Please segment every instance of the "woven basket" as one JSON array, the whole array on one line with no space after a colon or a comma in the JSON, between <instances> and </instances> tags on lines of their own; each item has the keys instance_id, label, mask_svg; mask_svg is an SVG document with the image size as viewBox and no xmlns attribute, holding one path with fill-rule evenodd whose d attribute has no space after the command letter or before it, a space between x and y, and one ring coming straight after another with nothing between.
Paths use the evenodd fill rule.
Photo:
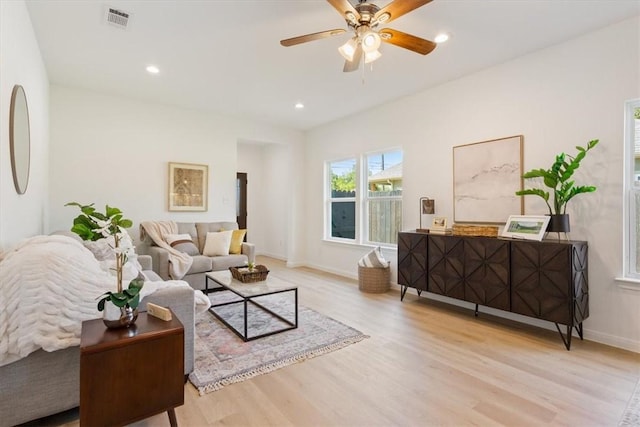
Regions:
<instances>
[{"instance_id":1,"label":"woven basket","mask_svg":"<svg viewBox=\"0 0 640 427\"><path fill-rule=\"evenodd\" d=\"M482 226L466 225L454 224L452 228L453 235L466 236L475 236L494 237L498 237L498 231L499 227L495 226Z\"/></svg>"},{"instance_id":2,"label":"woven basket","mask_svg":"<svg viewBox=\"0 0 640 427\"><path fill-rule=\"evenodd\" d=\"M382 268L366 267L358 266L358 273L359 287L360 291L371 293L382 293L387 292L390 288L390 267Z\"/></svg>"},{"instance_id":3,"label":"woven basket","mask_svg":"<svg viewBox=\"0 0 640 427\"><path fill-rule=\"evenodd\" d=\"M263 265L257 265L254 267L254 271L250 271L245 267L238 268L234 267L229 268L233 277L234 278L244 283L252 283L266 280L269 270Z\"/></svg>"}]
</instances>

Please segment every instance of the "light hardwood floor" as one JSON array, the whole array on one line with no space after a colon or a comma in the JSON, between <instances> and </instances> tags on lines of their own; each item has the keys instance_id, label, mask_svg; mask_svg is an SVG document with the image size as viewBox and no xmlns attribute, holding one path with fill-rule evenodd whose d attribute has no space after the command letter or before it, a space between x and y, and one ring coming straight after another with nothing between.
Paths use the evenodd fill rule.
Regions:
<instances>
[{"instance_id":1,"label":"light hardwood floor","mask_svg":"<svg viewBox=\"0 0 640 427\"><path fill-rule=\"evenodd\" d=\"M396 288L385 294L360 293L356 281L306 268L288 269L281 261L262 258L273 274L299 285L299 303L362 331L371 337L353 345L222 389L201 397L190 383L185 385L185 404L175 410L180 426L453 426L616 426L640 376L640 355L574 337L571 351L566 351L558 333L482 314L476 319L471 311L442 304L417 295L410 289L402 303ZM169 424L165 413L140 422L135 426L164 426ZM78 426L77 420L64 425Z\"/></svg>"}]
</instances>

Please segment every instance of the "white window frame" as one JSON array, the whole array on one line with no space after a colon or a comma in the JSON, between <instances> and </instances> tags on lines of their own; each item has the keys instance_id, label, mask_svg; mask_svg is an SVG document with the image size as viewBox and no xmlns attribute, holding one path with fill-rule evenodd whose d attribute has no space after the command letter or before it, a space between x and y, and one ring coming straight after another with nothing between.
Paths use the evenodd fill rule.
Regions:
<instances>
[{"instance_id":1,"label":"white window frame","mask_svg":"<svg viewBox=\"0 0 640 427\"><path fill-rule=\"evenodd\" d=\"M402 153L404 163L404 153L402 149L398 147L395 147L373 152L368 152L360 155L348 156L325 161L324 174L324 198L325 202L324 213L324 240L351 244L372 245L390 248L396 248L398 244L381 242L374 242L369 240L368 207L368 156L397 151ZM331 184L332 170L331 166L337 162L355 160L355 167L356 173L355 180L356 184L355 197L341 198L333 198ZM332 236L332 226L331 222L332 214L332 204L338 202L355 202L355 239ZM402 196L391 196L387 199L402 201ZM375 198L379 201L387 198Z\"/></svg>"},{"instance_id":2,"label":"white window frame","mask_svg":"<svg viewBox=\"0 0 640 427\"><path fill-rule=\"evenodd\" d=\"M636 137L634 111L636 108L640 108L640 99L635 99L626 102L625 107L624 162L623 197L623 243L624 247L623 266L623 278L633 281L640 281L640 266L636 262L637 235L636 230L636 209L635 198L637 194L640 194L640 181L634 180L635 160L635 139Z\"/></svg>"},{"instance_id":3,"label":"white window frame","mask_svg":"<svg viewBox=\"0 0 640 427\"><path fill-rule=\"evenodd\" d=\"M394 196L370 198L368 194L369 192L368 172L369 168L368 159L371 156L398 151L402 153L402 160L404 164L404 151L400 148L396 147L377 151L369 152L363 154L362 163L362 180L360 183L362 189L361 193L362 219L361 217L362 230L362 234L365 244L393 248L397 247L397 243L392 243L372 241L370 238L369 233L370 225L368 220L369 216L369 203L370 199L375 200L397 200L404 201L402 196ZM403 171L403 181L404 179L404 169Z\"/></svg>"},{"instance_id":4,"label":"white window frame","mask_svg":"<svg viewBox=\"0 0 640 427\"><path fill-rule=\"evenodd\" d=\"M360 178L360 161L358 156L350 156L332 160L325 162L325 176L324 180L325 184L325 228L324 235L326 240L350 243L354 243L359 242L360 237L359 233L360 225L360 209L359 196L360 190L359 186ZM332 192L331 182L332 172L331 164L343 161L349 161L355 159L355 181L356 185L354 197L342 198L332 198ZM353 239L340 237L336 237L332 236L332 228L331 224L332 212L332 204L335 202L355 202L355 231Z\"/></svg>"}]
</instances>

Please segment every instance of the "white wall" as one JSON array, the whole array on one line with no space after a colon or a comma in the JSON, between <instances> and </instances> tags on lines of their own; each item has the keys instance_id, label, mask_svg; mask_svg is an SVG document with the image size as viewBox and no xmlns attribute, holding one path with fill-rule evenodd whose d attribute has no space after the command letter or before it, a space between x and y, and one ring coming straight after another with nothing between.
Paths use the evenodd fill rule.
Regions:
<instances>
[{"instance_id":1,"label":"white wall","mask_svg":"<svg viewBox=\"0 0 640 427\"><path fill-rule=\"evenodd\" d=\"M248 213L247 224L249 241L255 244L257 253L284 260L291 264L300 259L304 260L304 256L301 252L304 229L295 226L297 217L302 217L302 211L294 208L298 200L303 200L302 192L303 188L299 183L303 175L298 168L303 162L303 144L271 144L239 143L238 148L238 171L248 173Z\"/></svg>"},{"instance_id":2,"label":"white wall","mask_svg":"<svg viewBox=\"0 0 640 427\"><path fill-rule=\"evenodd\" d=\"M24 1L1 1L0 6L0 124L0 211L0 250L8 249L24 238L41 233L46 226L48 211L47 199L48 185L49 123L48 109L49 85L46 72L28 13ZM25 194L19 196L14 188L10 157L9 125L10 103L13 88L15 84L22 85L25 91L29 110L31 151L30 169L28 186Z\"/></svg>"},{"instance_id":3,"label":"white wall","mask_svg":"<svg viewBox=\"0 0 640 427\"><path fill-rule=\"evenodd\" d=\"M579 183L597 185L597 193L580 196L569 204L573 239L589 241L590 317L585 323L586 337L640 352L640 293L622 289L612 280L622 272L622 230L623 109L624 101L640 96L640 19L636 18L497 66L309 132L306 154L307 169L306 198L308 222L307 254L314 254L308 263L319 268L355 277L357 260L365 252L365 248L322 241L323 225L323 161L399 145L404 149L403 230L418 228L418 200L422 195L436 199L436 214L453 219L452 180L452 146L520 134L524 135L524 169L549 166L558 152L575 153L575 147L597 137L602 142L589 155L575 176ZM541 202L526 198L526 214L544 214L546 207ZM395 270L396 254L387 252Z\"/></svg>"},{"instance_id":4,"label":"white wall","mask_svg":"<svg viewBox=\"0 0 640 427\"><path fill-rule=\"evenodd\" d=\"M146 220L204 221L223 220L235 220L235 185L238 168L237 155L238 140L246 139L280 143L284 145L300 143L301 133L207 113L142 102L71 88L51 86L51 213L50 230L68 229L78 212L77 208L63 207L66 202L95 203L101 210L106 203L120 208L135 224L130 233L137 238L139 222ZM183 162L209 165L208 212L169 212L167 206L168 162ZM259 235L263 223L254 223L251 228Z\"/></svg>"}]
</instances>

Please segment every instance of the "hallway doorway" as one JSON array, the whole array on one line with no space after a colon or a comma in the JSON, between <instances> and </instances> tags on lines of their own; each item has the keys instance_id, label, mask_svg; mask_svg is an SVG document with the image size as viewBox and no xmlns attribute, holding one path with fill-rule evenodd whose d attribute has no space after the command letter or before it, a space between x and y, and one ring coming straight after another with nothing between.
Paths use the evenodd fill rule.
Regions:
<instances>
[{"instance_id":1,"label":"hallway doorway","mask_svg":"<svg viewBox=\"0 0 640 427\"><path fill-rule=\"evenodd\" d=\"M246 229L247 219L247 173L237 172L236 189L236 210L237 222L240 229ZM246 234L245 236L245 242L246 240Z\"/></svg>"}]
</instances>

